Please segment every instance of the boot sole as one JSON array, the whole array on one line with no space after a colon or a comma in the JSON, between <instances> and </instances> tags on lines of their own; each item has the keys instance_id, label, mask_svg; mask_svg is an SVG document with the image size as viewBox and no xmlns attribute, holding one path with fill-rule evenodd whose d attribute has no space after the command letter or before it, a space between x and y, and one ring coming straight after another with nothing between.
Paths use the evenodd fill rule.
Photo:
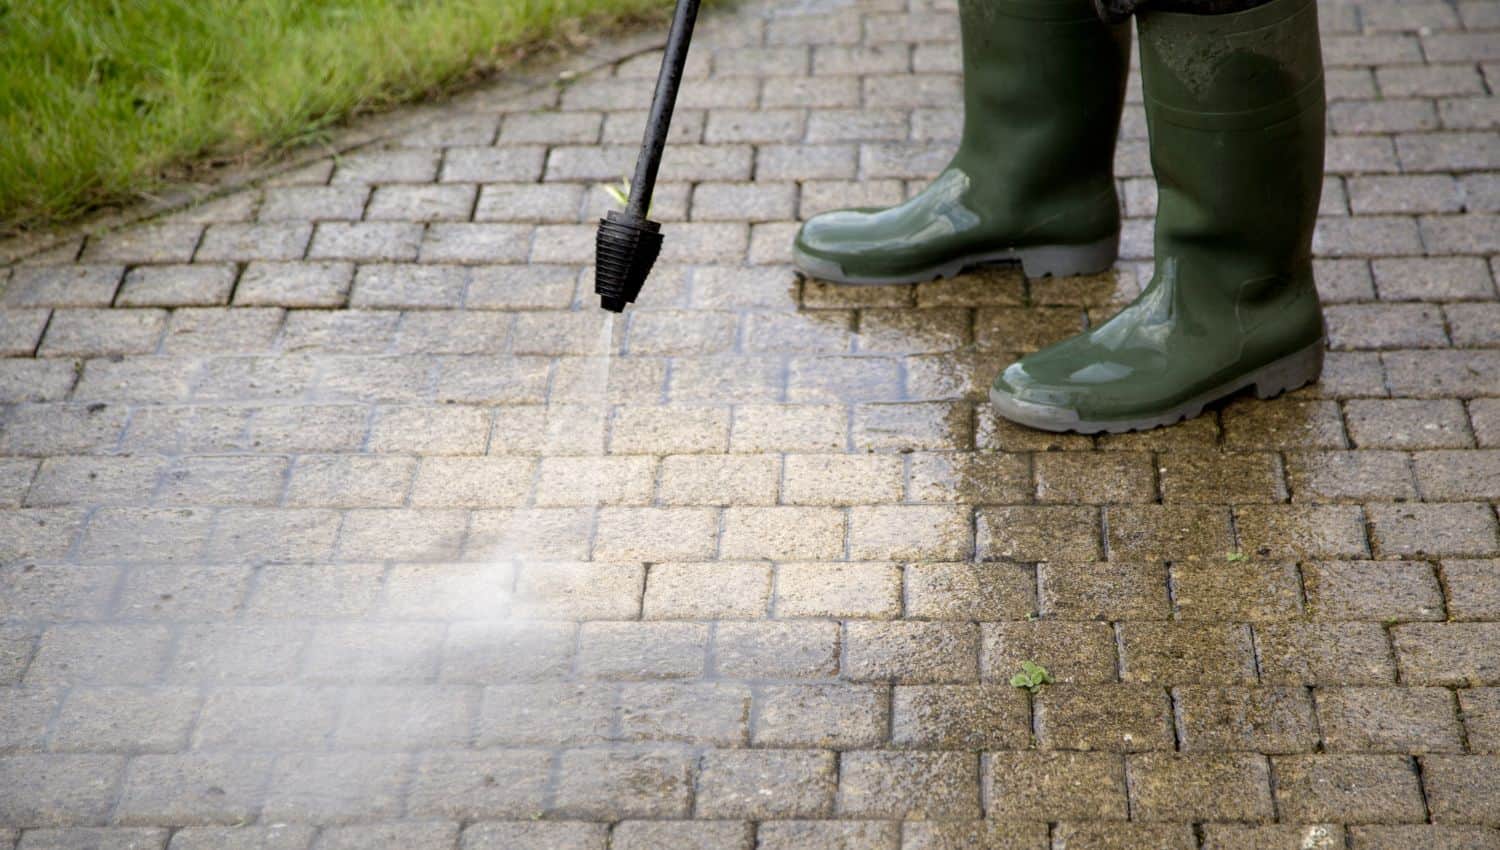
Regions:
<instances>
[{"instance_id":1,"label":"boot sole","mask_svg":"<svg viewBox=\"0 0 1500 850\"><path fill-rule=\"evenodd\" d=\"M883 277L847 274L838 262L810 255L793 246L793 264L807 276L837 284L865 286L911 284L954 277L966 269L992 264L1020 264L1024 276L1029 279L1097 274L1112 267L1118 255L1119 234L1084 245L1042 246L973 254L907 275Z\"/></svg>"},{"instance_id":2,"label":"boot sole","mask_svg":"<svg viewBox=\"0 0 1500 850\"><path fill-rule=\"evenodd\" d=\"M1320 339L1317 343L1274 361L1247 375L1207 392L1160 415L1132 419L1091 421L1082 419L1075 410L1025 402L997 392L992 388L990 394L991 403L1003 418L1034 428L1054 432L1075 432L1083 434L1120 433L1155 429L1199 416L1207 405L1252 387L1257 398L1269 399L1311 383L1320 376L1326 340Z\"/></svg>"}]
</instances>

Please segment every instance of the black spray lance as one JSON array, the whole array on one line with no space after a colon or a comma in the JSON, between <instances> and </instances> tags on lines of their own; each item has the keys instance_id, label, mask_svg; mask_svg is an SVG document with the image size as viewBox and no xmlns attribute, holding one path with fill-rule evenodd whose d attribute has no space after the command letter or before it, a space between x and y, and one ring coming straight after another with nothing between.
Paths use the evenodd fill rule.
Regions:
<instances>
[{"instance_id":1,"label":"black spray lance","mask_svg":"<svg viewBox=\"0 0 1500 850\"><path fill-rule=\"evenodd\" d=\"M619 312L636 299L659 253L663 239L659 223L646 219L649 208L699 6L701 0L677 0L665 50L626 206L623 211L610 211L600 221L596 237L596 292L604 309Z\"/></svg>"}]
</instances>

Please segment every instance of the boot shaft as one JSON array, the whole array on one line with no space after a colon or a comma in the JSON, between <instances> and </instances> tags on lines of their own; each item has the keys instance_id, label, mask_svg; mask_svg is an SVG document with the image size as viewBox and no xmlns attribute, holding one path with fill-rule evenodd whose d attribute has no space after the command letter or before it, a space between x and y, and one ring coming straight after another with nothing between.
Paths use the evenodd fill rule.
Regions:
<instances>
[{"instance_id":1,"label":"boot shaft","mask_svg":"<svg viewBox=\"0 0 1500 850\"><path fill-rule=\"evenodd\" d=\"M1158 259L1173 258L1182 274L1210 266L1225 284L1264 278L1284 278L1311 287L1311 243L1322 188L1325 107L1315 0L1277 0L1246 12L1215 16L1144 11L1139 16L1144 94L1158 194L1155 249Z\"/></svg>"},{"instance_id":2,"label":"boot shaft","mask_svg":"<svg viewBox=\"0 0 1500 850\"><path fill-rule=\"evenodd\" d=\"M1128 72L1130 33L1128 25L1109 26L1099 21L1090 0L960 0L963 66L964 123L960 146L952 164L967 173L998 172L1003 178L989 182L1007 187L1006 204L1023 206L1032 199L1040 206L1113 192L1113 157ZM1040 219L1047 211L1035 210Z\"/></svg>"}]
</instances>

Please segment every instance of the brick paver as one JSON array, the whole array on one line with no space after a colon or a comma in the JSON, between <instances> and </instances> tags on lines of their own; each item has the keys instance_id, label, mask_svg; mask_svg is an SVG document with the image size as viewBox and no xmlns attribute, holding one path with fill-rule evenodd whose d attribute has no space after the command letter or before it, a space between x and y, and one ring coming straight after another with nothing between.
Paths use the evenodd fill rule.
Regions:
<instances>
[{"instance_id":1,"label":"brick paver","mask_svg":"<svg viewBox=\"0 0 1500 850\"><path fill-rule=\"evenodd\" d=\"M1494 1L1324 3L1331 137L1317 248L1332 346L1323 382L1268 404L1238 399L1167 431L1093 438L1032 432L994 419L982 397L1007 360L1101 319L1136 291L1149 270L1151 185L1138 87L1132 87L1119 152L1126 257L1110 275L1029 283L1003 267L913 287L842 289L797 278L786 253L796 220L835 205L893 202L939 168L959 129L956 16L948 0L749 0L702 20L653 215L669 225L664 257L638 305L611 328L591 297L592 224L633 159L657 54L517 94L475 92L411 133L300 169L205 206L55 248L0 270L0 848L532 850L670 848L1500 848L1500 218L1500 14ZM1024 660L1042 663L1056 680L1031 693L1008 684Z\"/></svg>"}]
</instances>

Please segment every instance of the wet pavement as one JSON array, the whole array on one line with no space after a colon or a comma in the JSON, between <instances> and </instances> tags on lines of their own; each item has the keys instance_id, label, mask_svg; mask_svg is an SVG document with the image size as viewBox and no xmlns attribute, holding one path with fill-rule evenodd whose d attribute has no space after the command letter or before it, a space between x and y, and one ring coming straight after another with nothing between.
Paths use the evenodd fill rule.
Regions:
<instances>
[{"instance_id":1,"label":"wet pavement","mask_svg":"<svg viewBox=\"0 0 1500 850\"><path fill-rule=\"evenodd\" d=\"M1006 268L915 287L839 289L795 277L787 254L796 219L840 204L893 202L940 168L958 130L956 20L948 3L754 1L704 15L653 215L669 225L664 258L636 308L615 324L591 300L592 224L632 161L657 56L647 51L558 84L480 90L438 109L421 128L148 223L50 248L0 271L0 848L266 849L1041 848L1500 848L1500 400L1498 3L1324 4L1331 134L1317 251L1332 347L1322 383L1267 404L1241 399L1162 432L1093 438L1032 432L997 421L982 404L986 384L1009 359L1108 316L1148 277L1153 196L1136 81L1119 146L1126 257L1110 275L1028 283ZM1051 674L1033 693L1010 682L1029 660Z\"/></svg>"}]
</instances>

